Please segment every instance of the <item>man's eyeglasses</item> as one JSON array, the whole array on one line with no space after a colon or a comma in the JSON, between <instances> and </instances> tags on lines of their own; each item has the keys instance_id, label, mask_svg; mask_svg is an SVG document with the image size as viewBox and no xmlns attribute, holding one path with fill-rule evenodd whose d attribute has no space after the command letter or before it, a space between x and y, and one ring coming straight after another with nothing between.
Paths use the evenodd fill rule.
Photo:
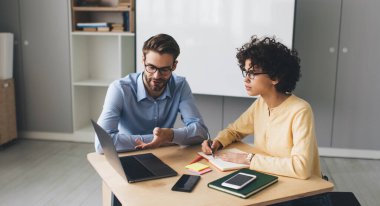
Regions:
<instances>
[{"instance_id":1,"label":"man's eyeglasses","mask_svg":"<svg viewBox=\"0 0 380 206\"><path fill-rule=\"evenodd\" d=\"M268 74L264 72L255 72L252 70L248 70L248 71L244 69L240 70L242 71L242 76L245 78L248 76L249 79L253 80L255 77L256 76L262 74Z\"/></svg>"},{"instance_id":2,"label":"man's eyeglasses","mask_svg":"<svg viewBox=\"0 0 380 206\"><path fill-rule=\"evenodd\" d=\"M153 65L147 64L145 64L145 70L149 73L154 74L157 70L162 75L168 75L173 71L172 66L165 67L159 68Z\"/></svg>"}]
</instances>

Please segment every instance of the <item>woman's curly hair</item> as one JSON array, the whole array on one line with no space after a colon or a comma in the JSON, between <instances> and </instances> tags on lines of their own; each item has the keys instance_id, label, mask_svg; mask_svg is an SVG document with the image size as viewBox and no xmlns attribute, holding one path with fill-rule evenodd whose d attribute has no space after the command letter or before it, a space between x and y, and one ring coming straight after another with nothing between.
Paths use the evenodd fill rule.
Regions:
<instances>
[{"instance_id":1,"label":"woman's curly hair","mask_svg":"<svg viewBox=\"0 0 380 206\"><path fill-rule=\"evenodd\" d=\"M283 93L290 93L296 88L296 83L299 79L301 75L300 70L300 60L297 51L293 49L289 49L281 43L275 40L275 37L271 38L267 37L260 39L255 35L251 37L251 41L245 44L241 48L237 48L238 52L236 56L238 60L238 64L240 69L244 70L245 62L247 59L251 60L252 66L256 65L261 68L263 72L267 73L272 80L278 79L279 83L275 86L277 91Z\"/></svg>"}]
</instances>

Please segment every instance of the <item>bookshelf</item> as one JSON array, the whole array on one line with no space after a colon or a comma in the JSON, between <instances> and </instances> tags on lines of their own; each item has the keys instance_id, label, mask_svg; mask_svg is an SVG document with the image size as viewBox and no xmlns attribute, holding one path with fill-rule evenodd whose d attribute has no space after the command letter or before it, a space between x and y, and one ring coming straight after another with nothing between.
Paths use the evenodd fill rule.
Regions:
<instances>
[{"instance_id":1,"label":"bookshelf","mask_svg":"<svg viewBox=\"0 0 380 206\"><path fill-rule=\"evenodd\" d=\"M100 31L89 32L80 30L76 25L79 22L101 22L124 23L116 20L115 16L122 17L122 13L128 11L134 14L132 6L118 6L114 7L96 6L77 6L75 0L70 0L71 4L71 30L70 34L71 50L71 68L72 100L73 120L74 136L79 138L90 139L94 138L94 133L90 123L90 119L97 120L100 114L108 86L113 81L129 74L135 72L135 38L134 29L129 28L129 31L113 32L98 32ZM130 21L135 18L129 18Z\"/></svg>"},{"instance_id":2,"label":"bookshelf","mask_svg":"<svg viewBox=\"0 0 380 206\"><path fill-rule=\"evenodd\" d=\"M124 26L123 31L134 32L134 18L135 14L134 10L134 0L127 0L121 1L117 5L113 6L104 6L105 3L99 0L96 1L92 0L71 0L71 23L72 31L83 31L83 28L78 27L77 23L88 23L105 22L111 24L108 26L113 27L110 25L114 23L118 24L122 24ZM109 29L112 30L112 28Z\"/></svg>"}]
</instances>

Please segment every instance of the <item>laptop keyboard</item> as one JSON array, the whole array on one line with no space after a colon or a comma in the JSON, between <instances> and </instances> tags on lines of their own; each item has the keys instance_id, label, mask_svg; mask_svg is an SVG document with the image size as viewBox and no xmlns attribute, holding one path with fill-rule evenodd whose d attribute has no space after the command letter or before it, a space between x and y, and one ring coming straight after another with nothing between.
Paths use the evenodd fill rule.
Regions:
<instances>
[{"instance_id":1,"label":"laptop keyboard","mask_svg":"<svg viewBox=\"0 0 380 206\"><path fill-rule=\"evenodd\" d=\"M152 173L147 169L137 160L132 156L125 156L127 157L122 157L121 160L123 167L124 170L127 176L128 176L132 179L137 179L149 177L154 176L154 174Z\"/></svg>"}]
</instances>

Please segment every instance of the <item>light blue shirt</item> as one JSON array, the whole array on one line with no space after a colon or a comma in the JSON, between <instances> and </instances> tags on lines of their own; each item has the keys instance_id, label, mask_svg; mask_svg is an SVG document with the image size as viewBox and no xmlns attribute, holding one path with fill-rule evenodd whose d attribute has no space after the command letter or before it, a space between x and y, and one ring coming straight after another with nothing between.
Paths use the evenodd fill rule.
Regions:
<instances>
[{"instance_id":1,"label":"light blue shirt","mask_svg":"<svg viewBox=\"0 0 380 206\"><path fill-rule=\"evenodd\" d=\"M188 83L185 78L174 74L173 73L162 95L155 99L149 96L146 91L143 82L143 73L134 73L115 81L109 86L103 107L103 110L98 120L98 124L108 132L111 136L117 151L124 151L133 150L136 145L135 140L138 138L147 143L151 142L153 138L153 130L155 127L172 128L174 132L174 137L172 142L181 145L191 145L200 143L207 138L207 128L204 124L203 120L195 104L195 101ZM181 114L181 118L184 124L183 128L173 128L176 120L178 112ZM104 153L97 137L95 135L95 150L99 153Z\"/></svg>"}]
</instances>

